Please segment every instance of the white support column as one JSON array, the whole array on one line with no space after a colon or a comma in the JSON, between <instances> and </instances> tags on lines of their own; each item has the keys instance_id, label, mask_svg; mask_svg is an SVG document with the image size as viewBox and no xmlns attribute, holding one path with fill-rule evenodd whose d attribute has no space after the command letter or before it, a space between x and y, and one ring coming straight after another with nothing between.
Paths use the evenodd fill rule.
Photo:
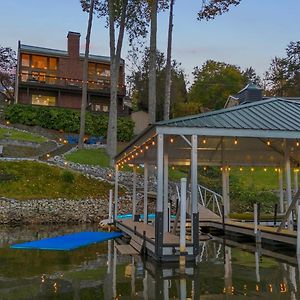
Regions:
<instances>
[{"instance_id":1,"label":"white support column","mask_svg":"<svg viewBox=\"0 0 300 300\"><path fill-rule=\"evenodd\" d=\"M298 213L297 218L298 216L297 223L297 256L300 256L300 206L298 203L297 209Z\"/></svg>"},{"instance_id":2,"label":"white support column","mask_svg":"<svg viewBox=\"0 0 300 300\"><path fill-rule=\"evenodd\" d=\"M114 200L115 206L114 213L114 217L115 221L117 219L118 209L118 173L119 173L118 169L118 165L115 165L115 187Z\"/></svg>"},{"instance_id":3,"label":"white support column","mask_svg":"<svg viewBox=\"0 0 300 300\"><path fill-rule=\"evenodd\" d=\"M137 176L136 171L136 167L134 164L133 169L133 189L132 194L133 192L132 197L132 215L133 221L136 221L136 188Z\"/></svg>"},{"instance_id":4,"label":"white support column","mask_svg":"<svg viewBox=\"0 0 300 300\"><path fill-rule=\"evenodd\" d=\"M148 163L146 160L144 163L144 223L147 224L148 222Z\"/></svg>"},{"instance_id":5,"label":"white support column","mask_svg":"<svg viewBox=\"0 0 300 300\"><path fill-rule=\"evenodd\" d=\"M163 155L164 151L164 135L162 134L158 134L157 137L157 192L156 207L155 230L155 253L157 257L158 258L162 256L163 254L163 223L164 225L163 216L163 180L163 174L164 176L163 167L164 159Z\"/></svg>"},{"instance_id":6,"label":"white support column","mask_svg":"<svg viewBox=\"0 0 300 300\"><path fill-rule=\"evenodd\" d=\"M224 204L224 213L227 218L230 212L230 206L229 189L229 172L227 167L223 166L222 169L222 193Z\"/></svg>"},{"instance_id":7,"label":"white support column","mask_svg":"<svg viewBox=\"0 0 300 300\"><path fill-rule=\"evenodd\" d=\"M284 213L285 209L284 208L284 199L283 182L283 173L282 169L279 168L278 172L279 178L279 201L280 213Z\"/></svg>"},{"instance_id":8,"label":"white support column","mask_svg":"<svg viewBox=\"0 0 300 300\"><path fill-rule=\"evenodd\" d=\"M291 169L290 162L289 151L287 147L287 143L285 140L285 163L286 181L286 189L288 208L292 202L292 195L291 178ZM293 224L292 213L291 213L288 218L288 229L293 230Z\"/></svg>"},{"instance_id":9,"label":"white support column","mask_svg":"<svg viewBox=\"0 0 300 300\"><path fill-rule=\"evenodd\" d=\"M230 184L229 180L230 180L229 174L229 170L227 167L226 176L226 183L227 199L227 215L231 214L230 213Z\"/></svg>"},{"instance_id":10,"label":"white support column","mask_svg":"<svg viewBox=\"0 0 300 300\"><path fill-rule=\"evenodd\" d=\"M168 188L168 153L165 153L164 156L164 184L164 192L163 209L163 213L164 223L163 228L164 226L164 232L168 232L168 203L169 197Z\"/></svg>"},{"instance_id":11,"label":"white support column","mask_svg":"<svg viewBox=\"0 0 300 300\"><path fill-rule=\"evenodd\" d=\"M112 211L113 209L113 191L111 188L109 191L109 218L108 223L111 224L113 223Z\"/></svg>"},{"instance_id":12,"label":"white support column","mask_svg":"<svg viewBox=\"0 0 300 300\"><path fill-rule=\"evenodd\" d=\"M294 173L294 194L296 194L299 188L298 179L298 170L295 170Z\"/></svg>"},{"instance_id":13,"label":"white support column","mask_svg":"<svg viewBox=\"0 0 300 300\"><path fill-rule=\"evenodd\" d=\"M191 170L191 198L192 212L191 216L192 220L192 227L191 229L192 235L194 257L195 256L199 254L199 218L198 191L198 139L197 135L192 135L191 142L192 146L191 153L191 162L190 166Z\"/></svg>"},{"instance_id":14,"label":"white support column","mask_svg":"<svg viewBox=\"0 0 300 300\"><path fill-rule=\"evenodd\" d=\"M185 267L185 263L186 241L186 195L187 183L187 179L185 178L181 178L181 182L180 199L181 197L180 206L180 268Z\"/></svg>"}]
</instances>

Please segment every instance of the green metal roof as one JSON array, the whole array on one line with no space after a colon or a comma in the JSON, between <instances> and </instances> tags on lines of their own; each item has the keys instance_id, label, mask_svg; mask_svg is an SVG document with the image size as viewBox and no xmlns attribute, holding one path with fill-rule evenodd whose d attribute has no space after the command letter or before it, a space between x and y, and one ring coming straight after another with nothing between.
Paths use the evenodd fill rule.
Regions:
<instances>
[{"instance_id":1,"label":"green metal roof","mask_svg":"<svg viewBox=\"0 0 300 300\"><path fill-rule=\"evenodd\" d=\"M242 105L201 114L174 119L169 120L156 123L156 126L181 127L188 127L236 129L269 130L296 131L300 131L300 124L299 120L300 114L300 103L295 101L290 101L278 98L271 98L273 99L264 100Z\"/></svg>"},{"instance_id":2,"label":"green metal roof","mask_svg":"<svg viewBox=\"0 0 300 300\"><path fill-rule=\"evenodd\" d=\"M60 57L64 56L68 56L68 52L63 50L54 49L41 47L34 46L22 44L21 43L20 48L21 52L25 52L30 53L42 55L53 56ZM110 57L108 56L104 56L94 55L90 54L89 57L90 60L95 61L110 63ZM84 59L84 54L80 52L80 57ZM124 60L122 59L120 64L124 64Z\"/></svg>"}]
</instances>

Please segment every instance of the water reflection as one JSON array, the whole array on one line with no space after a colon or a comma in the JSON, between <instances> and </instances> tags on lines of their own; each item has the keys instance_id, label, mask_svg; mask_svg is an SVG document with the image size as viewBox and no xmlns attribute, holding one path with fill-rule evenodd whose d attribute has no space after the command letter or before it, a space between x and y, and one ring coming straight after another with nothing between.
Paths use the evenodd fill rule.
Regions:
<instances>
[{"instance_id":1,"label":"water reflection","mask_svg":"<svg viewBox=\"0 0 300 300\"><path fill-rule=\"evenodd\" d=\"M196 264L188 264L183 273L177 264L168 264L160 265L150 260L145 260L141 257L122 256L117 254L114 240L69 252L57 252L12 250L8 248L8 238L1 235L2 244L0 251L0 299L6 300L11 299L38 300L49 299L79 300L102 299L196 299L212 300L226 299L300 299L299 288L299 282L300 270L297 265L300 259L284 253L264 249L258 246L242 245L245 250L240 250L234 242L226 241L210 241L201 244L200 251ZM38 229L10 228L8 232L14 236L20 236L20 232L26 232L26 239L35 239ZM42 228L43 236L47 229ZM6 232L2 227L0 234ZM76 230L68 228L69 232Z\"/></svg>"}]
</instances>

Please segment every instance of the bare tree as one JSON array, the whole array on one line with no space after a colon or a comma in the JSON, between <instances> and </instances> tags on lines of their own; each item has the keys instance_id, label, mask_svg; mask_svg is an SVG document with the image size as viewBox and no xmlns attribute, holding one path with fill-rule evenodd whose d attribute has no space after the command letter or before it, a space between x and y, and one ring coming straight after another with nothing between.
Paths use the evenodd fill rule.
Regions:
<instances>
[{"instance_id":1,"label":"bare tree","mask_svg":"<svg viewBox=\"0 0 300 300\"><path fill-rule=\"evenodd\" d=\"M121 53L125 29L126 13L128 2L128 0L123 0L121 10L119 26L119 32L117 42L115 45L115 23L116 19L115 10L115 1L111 0L108 1L109 21L110 48L110 57L111 61L110 70L111 75L110 100L109 119L107 139L107 152L111 158L111 162L117 151L117 103L119 76L120 63L121 57Z\"/></svg>"},{"instance_id":2,"label":"bare tree","mask_svg":"<svg viewBox=\"0 0 300 300\"><path fill-rule=\"evenodd\" d=\"M152 124L156 122L156 62L157 40L157 16L158 4L158 0L152 0L150 3L151 30L150 37L150 50L149 73L149 98L148 96L149 102L148 106L149 120L149 124Z\"/></svg>"},{"instance_id":3,"label":"bare tree","mask_svg":"<svg viewBox=\"0 0 300 300\"><path fill-rule=\"evenodd\" d=\"M171 66L172 48L172 44L173 24L173 11L175 0L170 0L169 24L168 33L167 57L166 66L166 71L165 92L164 113L164 120L169 120L170 114L170 105L171 85Z\"/></svg>"},{"instance_id":4,"label":"bare tree","mask_svg":"<svg viewBox=\"0 0 300 300\"><path fill-rule=\"evenodd\" d=\"M84 142L85 126L85 120L87 101L88 78L88 61L89 57L90 39L92 26L94 10L95 0L91 0L91 2L89 8L89 14L87 32L86 37L85 54L83 68L83 74L82 95L81 109L80 120L80 130L78 148L82 150Z\"/></svg>"},{"instance_id":5,"label":"bare tree","mask_svg":"<svg viewBox=\"0 0 300 300\"><path fill-rule=\"evenodd\" d=\"M14 102L14 85L15 80L16 58L16 53L9 47L1 47L0 45L0 94L2 94L7 102L11 103Z\"/></svg>"}]
</instances>

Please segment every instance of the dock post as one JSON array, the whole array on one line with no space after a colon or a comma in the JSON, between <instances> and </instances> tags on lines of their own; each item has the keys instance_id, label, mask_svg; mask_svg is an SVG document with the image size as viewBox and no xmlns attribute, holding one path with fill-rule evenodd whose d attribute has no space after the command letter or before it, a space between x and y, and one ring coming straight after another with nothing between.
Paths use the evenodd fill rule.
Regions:
<instances>
[{"instance_id":1,"label":"dock post","mask_svg":"<svg viewBox=\"0 0 300 300\"><path fill-rule=\"evenodd\" d=\"M172 203L168 202L168 232L172 231L171 230L171 204Z\"/></svg>"},{"instance_id":2,"label":"dock post","mask_svg":"<svg viewBox=\"0 0 300 300\"><path fill-rule=\"evenodd\" d=\"M294 193L298 193L297 192L299 188L298 179L298 170L297 168L294 172Z\"/></svg>"},{"instance_id":3,"label":"dock post","mask_svg":"<svg viewBox=\"0 0 300 300\"><path fill-rule=\"evenodd\" d=\"M133 166L133 189L132 194L133 192L132 197L132 215L133 221L138 221L138 217L136 213L136 185L137 179L136 166Z\"/></svg>"},{"instance_id":4,"label":"dock post","mask_svg":"<svg viewBox=\"0 0 300 300\"><path fill-rule=\"evenodd\" d=\"M169 198L168 187L168 153L164 153L164 168L163 173L164 171L163 186L163 205L164 223L164 232L168 232L168 202Z\"/></svg>"},{"instance_id":5,"label":"dock post","mask_svg":"<svg viewBox=\"0 0 300 300\"><path fill-rule=\"evenodd\" d=\"M260 230L258 228L258 205L256 202L254 205L254 231L255 239L256 243L261 243L261 239Z\"/></svg>"},{"instance_id":6,"label":"dock post","mask_svg":"<svg viewBox=\"0 0 300 300\"><path fill-rule=\"evenodd\" d=\"M298 204L298 212L297 227L297 256L299 256L300 254L300 229L299 231L300 227L300 204Z\"/></svg>"},{"instance_id":7,"label":"dock post","mask_svg":"<svg viewBox=\"0 0 300 300\"><path fill-rule=\"evenodd\" d=\"M115 221L117 220L118 208L118 166L116 163L115 168L115 191L114 198L115 208L114 217Z\"/></svg>"},{"instance_id":8,"label":"dock post","mask_svg":"<svg viewBox=\"0 0 300 300\"><path fill-rule=\"evenodd\" d=\"M287 145L287 141L285 139L285 162L286 180L286 188L287 198L288 208L291 204L292 202L292 198L291 179L291 170L289 153ZM288 219L288 228L289 230L293 230L293 219L292 214L289 214Z\"/></svg>"},{"instance_id":9,"label":"dock post","mask_svg":"<svg viewBox=\"0 0 300 300\"><path fill-rule=\"evenodd\" d=\"M148 222L148 163L149 162L145 161L144 166L144 224L147 224Z\"/></svg>"},{"instance_id":10,"label":"dock post","mask_svg":"<svg viewBox=\"0 0 300 300\"><path fill-rule=\"evenodd\" d=\"M113 191L111 188L109 191L109 218L108 223L111 224L113 223L112 213L113 199Z\"/></svg>"},{"instance_id":11,"label":"dock post","mask_svg":"<svg viewBox=\"0 0 300 300\"><path fill-rule=\"evenodd\" d=\"M186 209L186 199L187 179L185 178L181 178L181 193L180 210L181 208L180 215L180 262L179 260L181 270L185 268L186 258Z\"/></svg>"},{"instance_id":12,"label":"dock post","mask_svg":"<svg viewBox=\"0 0 300 300\"><path fill-rule=\"evenodd\" d=\"M191 193L192 207L191 222L193 249L193 254L195 258L199 253L199 216L198 193L198 139L197 135L192 135L191 140L192 147L191 154L191 162L190 166L191 170Z\"/></svg>"},{"instance_id":13,"label":"dock post","mask_svg":"<svg viewBox=\"0 0 300 300\"><path fill-rule=\"evenodd\" d=\"M276 227L277 221L277 217L278 205L276 202L274 210L274 227Z\"/></svg>"},{"instance_id":14,"label":"dock post","mask_svg":"<svg viewBox=\"0 0 300 300\"><path fill-rule=\"evenodd\" d=\"M158 260L162 259L163 251L163 235L164 237L163 228L163 174L163 163L164 141L164 135L162 134L158 134L157 137L157 193L156 207L155 226L155 255Z\"/></svg>"},{"instance_id":15,"label":"dock post","mask_svg":"<svg viewBox=\"0 0 300 300\"><path fill-rule=\"evenodd\" d=\"M281 170L279 167L278 171L279 181L279 197L280 201L279 199L280 209L280 213L284 213L284 199L283 182L283 175Z\"/></svg>"}]
</instances>

